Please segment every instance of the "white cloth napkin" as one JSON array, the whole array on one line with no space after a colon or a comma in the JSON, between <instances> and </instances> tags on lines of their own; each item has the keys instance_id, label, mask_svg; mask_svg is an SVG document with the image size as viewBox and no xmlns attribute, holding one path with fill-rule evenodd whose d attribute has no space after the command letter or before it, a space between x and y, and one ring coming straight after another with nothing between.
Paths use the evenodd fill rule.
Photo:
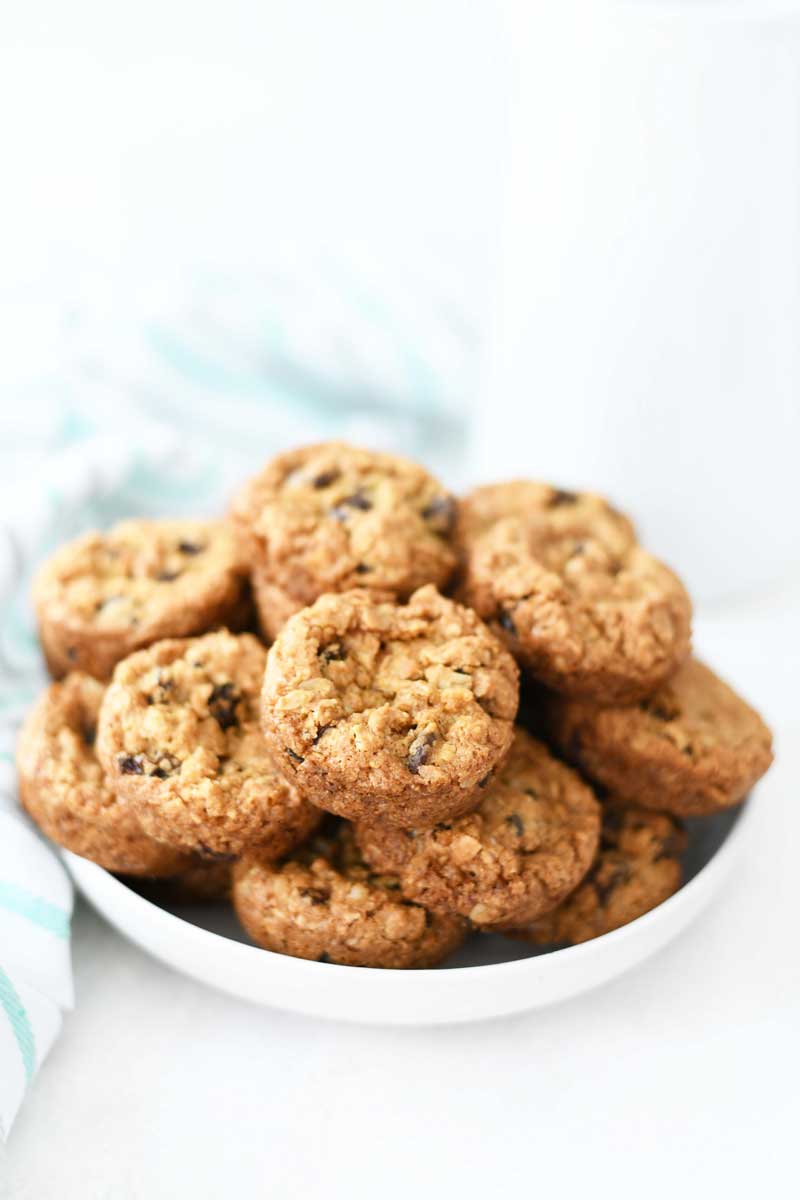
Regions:
<instances>
[{"instance_id":1,"label":"white cloth napkin","mask_svg":"<svg viewBox=\"0 0 800 1200\"><path fill-rule=\"evenodd\" d=\"M29 631L19 623L18 595L35 543L29 509L25 503L18 510L20 518L9 517L0 524L0 728L0 1139L6 1136L27 1087L51 1047L61 1027L61 1010L72 1006L73 989L69 947L69 933L73 899L71 885L64 868L17 807L14 756L17 727L27 705L44 678L32 649Z\"/></svg>"}]
</instances>

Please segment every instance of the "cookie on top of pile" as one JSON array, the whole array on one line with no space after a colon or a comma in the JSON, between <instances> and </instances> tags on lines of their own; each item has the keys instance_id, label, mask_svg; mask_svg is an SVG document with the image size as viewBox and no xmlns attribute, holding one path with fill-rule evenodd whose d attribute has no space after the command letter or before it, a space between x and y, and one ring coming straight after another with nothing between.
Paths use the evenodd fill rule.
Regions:
<instances>
[{"instance_id":1,"label":"cookie on top of pile","mask_svg":"<svg viewBox=\"0 0 800 1200\"><path fill-rule=\"evenodd\" d=\"M691 604L675 573L640 546L632 523L600 497L525 480L478 488L459 500L415 462L334 442L281 453L237 494L227 516L216 521L127 521L64 546L40 570L32 591L45 660L54 679L24 723L17 751L21 802L46 835L61 845L174 901L230 901L252 941L272 951L324 962L384 968L426 968L442 961L471 933L495 931L545 947L573 944L606 934L648 912L678 890L687 835L681 819L708 815L739 803L772 762L771 735L758 714L690 652ZM528 699L519 711L521 670Z\"/></svg>"}]
</instances>

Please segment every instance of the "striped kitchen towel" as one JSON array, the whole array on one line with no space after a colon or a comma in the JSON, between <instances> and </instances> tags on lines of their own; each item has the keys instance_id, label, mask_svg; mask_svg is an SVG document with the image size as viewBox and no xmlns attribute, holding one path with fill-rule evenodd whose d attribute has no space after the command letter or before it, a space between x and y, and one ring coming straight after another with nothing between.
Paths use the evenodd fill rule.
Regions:
<instances>
[{"instance_id":1,"label":"striped kitchen towel","mask_svg":"<svg viewBox=\"0 0 800 1200\"><path fill-rule=\"evenodd\" d=\"M72 906L72 890L66 873L55 855L23 820L10 810L0 811L0 1138L5 1136L16 1114L26 1088L49 1051L61 1027L61 1012L72 1005L72 976L69 951L69 925ZM5 807L10 799L9 776L11 769L4 752L0 772L0 803Z\"/></svg>"}]
</instances>

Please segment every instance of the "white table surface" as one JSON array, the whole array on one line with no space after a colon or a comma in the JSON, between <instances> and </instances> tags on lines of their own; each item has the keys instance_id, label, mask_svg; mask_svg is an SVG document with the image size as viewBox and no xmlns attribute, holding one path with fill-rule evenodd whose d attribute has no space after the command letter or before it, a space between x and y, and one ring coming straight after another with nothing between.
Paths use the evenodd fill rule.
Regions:
<instances>
[{"instance_id":1,"label":"white table surface","mask_svg":"<svg viewBox=\"0 0 800 1200\"><path fill-rule=\"evenodd\" d=\"M2 1200L99 1200L235 1194L360 1197L506 1194L520 1186L529 1195L613 1194L615 1198L717 1195L787 1197L799 1194L795 1147L800 1111L800 954L798 948L800 813L800 711L792 711L791 680L800 655L783 636L794 608L700 620L697 642L780 725L777 763L763 786L749 858L719 899L695 926L642 967L585 997L534 1014L470 1026L398 1031L328 1023L246 1005L180 977L124 941L82 903L73 928L78 1006L33 1088L0 1161Z\"/></svg>"}]
</instances>

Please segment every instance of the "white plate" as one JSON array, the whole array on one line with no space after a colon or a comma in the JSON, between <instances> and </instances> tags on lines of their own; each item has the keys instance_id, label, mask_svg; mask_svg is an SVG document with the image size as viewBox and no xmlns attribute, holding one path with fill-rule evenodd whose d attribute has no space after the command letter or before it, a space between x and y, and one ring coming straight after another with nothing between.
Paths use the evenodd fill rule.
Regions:
<instances>
[{"instance_id":1,"label":"white plate","mask_svg":"<svg viewBox=\"0 0 800 1200\"><path fill-rule=\"evenodd\" d=\"M168 965L214 987L256 1003L334 1019L398 1025L444 1024L489 1018L542 1007L576 995L614 978L657 951L690 923L718 891L738 857L753 819L751 802L741 809L690 823L690 842L685 861L686 883L676 895L645 916L616 931L576 947L543 951L498 935L476 935L442 968L418 971L377 970L311 962L280 955L253 946L239 928L231 910L225 905L192 905L168 909L159 906L96 865L65 851L66 864L83 895L123 934Z\"/></svg>"}]
</instances>

